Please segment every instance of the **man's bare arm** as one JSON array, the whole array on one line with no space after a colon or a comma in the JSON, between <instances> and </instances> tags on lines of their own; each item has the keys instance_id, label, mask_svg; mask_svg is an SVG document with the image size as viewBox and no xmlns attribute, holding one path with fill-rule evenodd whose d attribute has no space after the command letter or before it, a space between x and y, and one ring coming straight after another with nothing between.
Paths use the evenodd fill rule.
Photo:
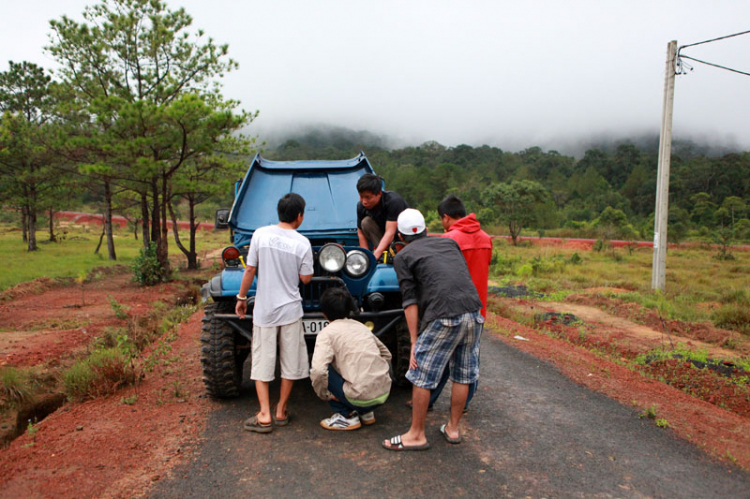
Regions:
<instances>
[{"instance_id":1,"label":"man's bare arm","mask_svg":"<svg viewBox=\"0 0 750 499\"><path fill-rule=\"evenodd\" d=\"M397 221L387 221L386 223L384 235L381 239L377 247L373 252L376 259L379 259L382 254L386 251L393 240L395 236L397 229L398 224Z\"/></svg>"},{"instance_id":2,"label":"man's bare arm","mask_svg":"<svg viewBox=\"0 0 750 499\"><path fill-rule=\"evenodd\" d=\"M249 290L252 285L256 272L257 268L252 266L247 266L243 275L239 295L246 297ZM235 312L240 318L244 319L247 311L247 300L237 300Z\"/></svg>"},{"instance_id":3,"label":"man's bare arm","mask_svg":"<svg viewBox=\"0 0 750 499\"><path fill-rule=\"evenodd\" d=\"M416 369L417 365L414 354L415 342L416 344L418 333L418 304L413 304L407 306L404 310L405 315L410 336L411 344L410 365L410 369Z\"/></svg>"}]
</instances>

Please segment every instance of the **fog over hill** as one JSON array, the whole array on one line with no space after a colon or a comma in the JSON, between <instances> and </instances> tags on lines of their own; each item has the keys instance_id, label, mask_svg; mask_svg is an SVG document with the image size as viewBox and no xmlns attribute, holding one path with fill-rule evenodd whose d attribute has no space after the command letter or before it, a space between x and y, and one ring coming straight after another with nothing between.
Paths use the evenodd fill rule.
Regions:
<instances>
[{"instance_id":1,"label":"fog over hill","mask_svg":"<svg viewBox=\"0 0 750 499\"><path fill-rule=\"evenodd\" d=\"M331 148L356 150L381 149L390 150L419 146L424 143L409 143L397 137L364 130L356 130L344 127L320 124L316 125L309 124L267 132L248 130L247 133L258 133L259 142L267 142L263 149L275 149L286 142L292 140L315 149ZM505 144L501 141L466 144L474 147L487 146L496 147L509 152L518 152L531 147L539 147L546 151L554 151L580 159L588 149L598 149L611 154L620 144L634 144L640 151L656 153L659 147L659 135L657 131L651 133L643 132L627 136L594 135L575 141L563 139L546 141L542 143ZM673 136L673 154L686 158L700 155L714 157L733 152L742 152L746 151L729 138L700 136ZM446 147L454 147L462 144L440 144Z\"/></svg>"}]
</instances>

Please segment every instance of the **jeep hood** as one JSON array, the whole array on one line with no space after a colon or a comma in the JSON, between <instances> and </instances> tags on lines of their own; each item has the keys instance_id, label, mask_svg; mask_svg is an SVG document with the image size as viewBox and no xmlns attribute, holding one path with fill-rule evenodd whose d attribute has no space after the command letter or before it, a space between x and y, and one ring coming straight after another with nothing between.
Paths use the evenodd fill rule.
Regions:
<instances>
[{"instance_id":1,"label":"jeep hood","mask_svg":"<svg viewBox=\"0 0 750 499\"><path fill-rule=\"evenodd\" d=\"M237 233L250 235L259 227L278 223L277 208L278 200L288 192L299 193L306 201L305 218L298 231L309 237L320 237L356 235L356 207L359 197L356 187L358 179L366 173L374 173L372 168L363 152L356 157L348 160L326 161L273 161L262 158L259 154L255 156L239 188L229 216L229 226Z\"/></svg>"}]
</instances>

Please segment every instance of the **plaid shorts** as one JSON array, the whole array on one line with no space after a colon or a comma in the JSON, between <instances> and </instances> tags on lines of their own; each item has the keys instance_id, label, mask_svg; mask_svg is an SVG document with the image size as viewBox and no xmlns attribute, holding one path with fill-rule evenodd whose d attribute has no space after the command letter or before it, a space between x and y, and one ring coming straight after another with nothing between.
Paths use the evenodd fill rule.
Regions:
<instances>
[{"instance_id":1,"label":"plaid shorts","mask_svg":"<svg viewBox=\"0 0 750 499\"><path fill-rule=\"evenodd\" d=\"M447 364L450 368L450 378L454 383L471 384L477 381L479 376L479 360L480 338L483 327L484 319L479 311L453 317L437 319L429 323L425 329L419 336L415 345L415 357L418 367L408 371L406 377L414 385L421 388L430 389L436 388Z\"/></svg>"}]
</instances>

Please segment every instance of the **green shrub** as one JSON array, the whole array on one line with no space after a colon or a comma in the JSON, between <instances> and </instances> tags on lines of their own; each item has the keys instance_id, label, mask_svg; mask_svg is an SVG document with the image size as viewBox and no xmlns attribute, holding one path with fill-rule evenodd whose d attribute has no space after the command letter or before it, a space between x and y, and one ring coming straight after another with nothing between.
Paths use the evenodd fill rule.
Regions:
<instances>
[{"instance_id":1,"label":"green shrub","mask_svg":"<svg viewBox=\"0 0 750 499\"><path fill-rule=\"evenodd\" d=\"M31 398L33 391L32 383L30 375L25 371L20 370L14 367L6 367L0 370L0 396L7 400L10 405L14 406Z\"/></svg>"},{"instance_id":2,"label":"green shrub","mask_svg":"<svg viewBox=\"0 0 750 499\"><path fill-rule=\"evenodd\" d=\"M521 261L520 257L509 257L495 247L494 247L491 262L491 267L492 271L495 276L504 276L516 273L515 268Z\"/></svg>"},{"instance_id":3,"label":"green shrub","mask_svg":"<svg viewBox=\"0 0 750 499\"><path fill-rule=\"evenodd\" d=\"M713 313L711 319L714 324L718 327L738 331L746 334L750 333L750 308L745 304L731 303L723 306Z\"/></svg>"},{"instance_id":4,"label":"green shrub","mask_svg":"<svg viewBox=\"0 0 750 499\"><path fill-rule=\"evenodd\" d=\"M172 306L164 316L162 320L160 331L162 333L168 332L186 320L197 310L197 306L193 305L188 305L184 306Z\"/></svg>"},{"instance_id":5,"label":"green shrub","mask_svg":"<svg viewBox=\"0 0 750 499\"><path fill-rule=\"evenodd\" d=\"M529 277L533 274L534 270L532 264L530 263L525 263L516 270L516 274L518 277L525 278Z\"/></svg>"},{"instance_id":6,"label":"green shrub","mask_svg":"<svg viewBox=\"0 0 750 499\"><path fill-rule=\"evenodd\" d=\"M65 391L69 398L83 400L112 393L121 387L135 382L135 373L128 354L119 348L108 348L94 351L88 358L78 361L63 373L63 383Z\"/></svg>"},{"instance_id":7,"label":"green shrub","mask_svg":"<svg viewBox=\"0 0 750 499\"><path fill-rule=\"evenodd\" d=\"M721 302L725 304L743 304L750 307L750 294L747 289L735 288L729 288L721 291Z\"/></svg>"},{"instance_id":8,"label":"green shrub","mask_svg":"<svg viewBox=\"0 0 750 499\"><path fill-rule=\"evenodd\" d=\"M125 320L128 319L128 315L129 307L120 303L114 298L108 294L107 299L116 317L121 320Z\"/></svg>"},{"instance_id":9,"label":"green shrub","mask_svg":"<svg viewBox=\"0 0 750 499\"><path fill-rule=\"evenodd\" d=\"M148 248L141 248L138 255L134 260L132 267L134 279L138 284L146 286L151 286L167 280L167 276L164 271L159 262L156 253L156 245L152 242Z\"/></svg>"},{"instance_id":10,"label":"green shrub","mask_svg":"<svg viewBox=\"0 0 750 499\"><path fill-rule=\"evenodd\" d=\"M537 256L533 257L530 262L533 271L533 275L536 276L564 270L565 266L565 258L561 255L555 255L555 256L548 258Z\"/></svg>"},{"instance_id":11,"label":"green shrub","mask_svg":"<svg viewBox=\"0 0 750 499\"><path fill-rule=\"evenodd\" d=\"M85 399L90 392L96 378L96 375L90 365L85 360L74 364L63 373L63 382L64 390L69 399Z\"/></svg>"}]
</instances>

